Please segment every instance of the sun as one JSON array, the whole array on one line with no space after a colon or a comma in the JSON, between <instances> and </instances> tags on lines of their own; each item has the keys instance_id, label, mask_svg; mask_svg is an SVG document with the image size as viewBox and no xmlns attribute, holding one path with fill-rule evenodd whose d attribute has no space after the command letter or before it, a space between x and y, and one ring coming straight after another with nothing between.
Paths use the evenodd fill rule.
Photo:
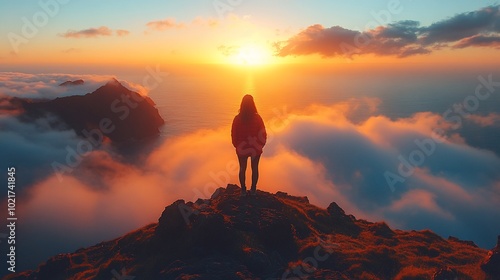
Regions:
<instances>
[{"instance_id":1,"label":"sun","mask_svg":"<svg viewBox=\"0 0 500 280\"><path fill-rule=\"evenodd\" d=\"M258 66L270 64L272 60L272 55L269 49L258 45L246 45L238 48L233 54L228 57L231 63L244 66Z\"/></svg>"}]
</instances>

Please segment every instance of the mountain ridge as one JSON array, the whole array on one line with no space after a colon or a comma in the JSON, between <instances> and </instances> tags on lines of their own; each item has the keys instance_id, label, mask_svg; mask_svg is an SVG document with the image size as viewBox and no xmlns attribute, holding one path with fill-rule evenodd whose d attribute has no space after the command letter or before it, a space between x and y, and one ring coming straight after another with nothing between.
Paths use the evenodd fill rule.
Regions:
<instances>
[{"instance_id":1,"label":"mountain ridge","mask_svg":"<svg viewBox=\"0 0 500 280\"><path fill-rule=\"evenodd\" d=\"M92 137L96 140L105 137L115 143L148 139L158 136L160 127L165 123L151 98L144 96L125 87L114 78L91 93L56 98L51 100L44 100L16 99L23 110L22 119L28 121L53 115L57 116L61 123L63 127L73 129L78 136L88 137L92 142ZM96 138L99 130L101 136ZM61 128L59 122L56 128Z\"/></svg>"},{"instance_id":2,"label":"mountain ridge","mask_svg":"<svg viewBox=\"0 0 500 280\"><path fill-rule=\"evenodd\" d=\"M325 209L310 204L307 197L295 197L282 192L274 194L258 190L257 196L240 197L239 186L229 184L226 188L220 188L208 199L199 199L194 202L176 201L165 208L157 223L150 224L116 239L78 250L69 254L61 254L51 258L36 270L10 275L7 279L196 279L409 279L486 279L487 274L480 268L488 252L470 243L451 237L447 240L429 230L417 231L392 230L385 222L372 223L346 214L334 201Z\"/></svg>"}]
</instances>

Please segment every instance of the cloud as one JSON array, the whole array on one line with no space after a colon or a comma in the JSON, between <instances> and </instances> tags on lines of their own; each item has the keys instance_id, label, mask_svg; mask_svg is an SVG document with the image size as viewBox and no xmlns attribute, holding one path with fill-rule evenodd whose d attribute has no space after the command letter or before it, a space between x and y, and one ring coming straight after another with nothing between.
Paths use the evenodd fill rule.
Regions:
<instances>
[{"instance_id":1,"label":"cloud","mask_svg":"<svg viewBox=\"0 0 500 280\"><path fill-rule=\"evenodd\" d=\"M121 29L119 29L115 31L117 36L126 36L130 34L130 31Z\"/></svg>"},{"instance_id":2,"label":"cloud","mask_svg":"<svg viewBox=\"0 0 500 280\"><path fill-rule=\"evenodd\" d=\"M66 128L63 122L55 116L49 115L44 118L30 122L20 116L21 110L13 102L15 97L38 99L52 99L65 96L82 95L92 92L110 80L111 76L59 74L31 74L8 72L0 72L0 121L0 149L3 169L7 163L19 169L19 179L17 183L18 190L23 190L35 182L48 176L52 176L54 171L51 164L55 161L64 163L68 154L68 148L76 149L77 145L81 139L73 131ZM146 94L147 90L140 85L127 82L121 82L129 89ZM77 86L58 86L64 81L82 79L86 82ZM6 194L0 194L1 198Z\"/></svg>"},{"instance_id":3,"label":"cloud","mask_svg":"<svg viewBox=\"0 0 500 280\"><path fill-rule=\"evenodd\" d=\"M500 114L495 113L491 113L489 114L484 116L475 114L472 114L467 116L467 120L471 121L476 124L483 127L492 126L500 126Z\"/></svg>"},{"instance_id":4,"label":"cloud","mask_svg":"<svg viewBox=\"0 0 500 280\"><path fill-rule=\"evenodd\" d=\"M110 80L114 76L102 75L87 75L65 74L33 74L14 72L0 72L0 92L5 95L13 97L18 97L42 99L55 99L53 98L75 95L83 95L92 92ZM148 94L146 88L138 84L122 81L124 85L128 88L144 95ZM69 80L76 80L83 79L85 83L82 85L71 87L62 87L58 85Z\"/></svg>"},{"instance_id":5,"label":"cloud","mask_svg":"<svg viewBox=\"0 0 500 280\"><path fill-rule=\"evenodd\" d=\"M108 27L104 26L103 26L96 28L92 28L75 31L76 30L69 30L65 33L61 34L58 35L65 38L96 38L102 36L112 36L113 34L113 30ZM131 33L130 32L130 31L122 29L118 29L114 31L117 36L125 36Z\"/></svg>"},{"instance_id":6,"label":"cloud","mask_svg":"<svg viewBox=\"0 0 500 280\"><path fill-rule=\"evenodd\" d=\"M223 54L225 56L230 56L235 54L239 52L240 48L240 46L231 45L233 46L231 46L221 45L219 46L218 46L217 50Z\"/></svg>"},{"instance_id":7,"label":"cloud","mask_svg":"<svg viewBox=\"0 0 500 280\"><path fill-rule=\"evenodd\" d=\"M453 17L437 22L425 27L421 27L419 22L407 20L393 23L365 31L352 30L337 26L326 28L318 24L310 26L285 41L275 42L276 53L278 56L303 55L319 54L324 57L351 57L355 55L371 54L379 56L396 56L401 58L415 55L428 54L435 50L445 47L452 43L451 48L481 47L499 47L500 38L500 16L499 5L486 7L477 11L459 14Z\"/></svg>"},{"instance_id":8,"label":"cloud","mask_svg":"<svg viewBox=\"0 0 500 280\"><path fill-rule=\"evenodd\" d=\"M500 5L483 8L477 11L459 14L451 18L434 23L427 27L422 28L419 30L422 34L423 38L422 37L423 44L429 44L453 42L479 34L500 33Z\"/></svg>"},{"instance_id":9,"label":"cloud","mask_svg":"<svg viewBox=\"0 0 500 280\"><path fill-rule=\"evenodd\" d=\"M98 28L92 28L80 30L78 31L70 30L65 33L61 34L59 34L59 36L67 38L93 38L101 36L111 36L113 31L109 28L105 26L102 26Z\"/></svg>"},{"instance_id":10,"label":"cloud","mask_svg":"<svg viewBox=\"0 0 500 280\"><path fill-rule=\"evenodd\" d=\"M174 28L181 28L185 27L185 23L177 23L175 18L168 18L167 19L161 20L151 21L146 24L149 30L160 31L161 31Z\"/></svg>"},{"instance_id":11,"label":"cloud","mask_svg":"<svg viewBox=\"0 0 500 280\"><path fill-rule=\"evenodd\" d=\"M220 20L215 18L211 18L197 17L190 23L193 25L198 26L202 26L215 27L219 26L221 22Z\"/></svg>"},{"instance_id":12,"label":"cloud","mask_svg":"<svg viewBox=\"0 0 500 280\"><path fill-rule=\"evenodd\" d=\"M68 54L73 53L77 53L81 52L81 49L77 48L69 48L67 49L61 50L62 53Z\"/></svg>"},{"instance_id":13,"label":"cloud","mask_svg":"<svg viewBox=\"0 0 500 280\"><path fill-rule=\"evenodd\" d=\"M454 45L452 46L455 48L465 48L474 46L479 47L492 47L499 48L500 46L500 35L498 36L473 35L475 36L468 37L461 40Z\"/></svg>"}]
</instances>

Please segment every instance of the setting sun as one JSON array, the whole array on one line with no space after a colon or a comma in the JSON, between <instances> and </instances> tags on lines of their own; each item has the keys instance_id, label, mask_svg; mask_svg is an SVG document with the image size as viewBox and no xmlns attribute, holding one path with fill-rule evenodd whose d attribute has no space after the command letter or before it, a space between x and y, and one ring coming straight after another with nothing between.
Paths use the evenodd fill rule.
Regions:
<instances>
[{"instance_id":1,"label":"setting sun","mask_svg":"<svg viewBox=\"0 0 500 280\"><path fill-rule=\"evenodd\" d=\"M228 56L230 63L238 65L251 66L256 66L270 64L272 61L272 55L269 49L256 45L247 45L241 47L236 51L232 55Z\"/></svg>"}]
</instances>

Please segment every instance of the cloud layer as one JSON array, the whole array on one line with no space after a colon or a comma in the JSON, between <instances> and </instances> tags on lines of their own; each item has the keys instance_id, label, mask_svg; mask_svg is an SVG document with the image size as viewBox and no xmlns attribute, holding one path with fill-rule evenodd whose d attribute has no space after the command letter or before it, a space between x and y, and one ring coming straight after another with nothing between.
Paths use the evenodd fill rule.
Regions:
<instances>
[{"instance_id":1,"label":"cloud layer","mask_svg":"<svg viewBox=\"0 0 500 280\"><path fill-rule=\"evenodd\" d=\"M450 235L473 241L484 247L493 247L500 229L497 222L500 218L500 158L492 152L468 146L452 125L436 113L422 112L409 117L395 120L376 114L379 101L374 99L355 99L328 106L316 106L280 117L280 121L266 120L269 137L261 162L261 176L258 188L270 192L283 191L300 196L307 195L312 203L325 207L334 200L348 213L370 220L385 220L393 227L405 229L422 229L429 228L446 237ZM200 197L208 198L218 187L237 182L237 160L229 138L229 127L200 131L167 139L160 146L131 163L107 147L84 154L82 163L60 179L52 170L50 161L66 161L67 147L76 147L79 140L71 131L54 131L50 125L50 119L37 123L25 123L12 117L0 118L2 133L0 144L2 154L6 154L9 162L17 162L19 179L34 174L18 196L23 205L18 214L23 222L19 229L21 259L36 247L38 254L25 263L33 265L56 253L69 251L115 237L151 222L155 222L166 205L180 198L193 201ZM470 120L483 125L495 125L498 116L494 114ZM388 171L402 178L391 186L386 177ZM443 131L443 137L436 138L435 133L438 129Z\"/></svg>"},{"instance_id":2,"label":"cloud layer","mask_svg":"<svg viewBox=\"0 0 500 280\"><path fill-rule=\"evenodd\" d=\"M83 95L92 92L110 80L114 76L96 75L53 74L31 74L15 72L0 72L0 96L5 95L13 97L17 97L43 99L53 99L59 97L78 95ZM125 81L120 81L128 88L142 94L147 94L147 89L143 86ZM58 86L64 82L78 79L84 79L84 84L76 86Z\"/></svg>"},{"instance_id":3,"label":"cloud layer","mask_svg":"<svg viewBox=\"0 0 500 280\"><path fill-rule=\"evenodd\" d=\"M0 153L2 160L1 168L8 164L19 168L18 191L30 186L34 182L52 174L53 170L51 163L55 161L60 162L65 162L68 153L67 148L75 149L80 140L72 130L67 130L59 119L55 116L48 116L35 122L30 122L18 117L18 107L12 105L12 97L17 97L37 99L52 99L65 96L82 95L92 92L110 80L112 76L59 74L40 74L36 75L22 73L0 72ZM143 94L147 93L146 89L140 85L121 81L124 85L130 89ZM83 79L85 84L74 86L59 86L63 81ZM7 193L3 193L0 197L4 198Z\"/></svg>"},{"instance_id":4,"label":"cloud layer","mask_svg":"<svg viewBox=\"0 0 500 280\"><path fill-rule=\"evenodd\" d=\"M498 48L500 44L500 4L483 8L477 11L459 14L447 19L437 22L425 27L421 27L419 22L407 20L393 23L365 31L350 30L339 26L326 28L318 24L310 26L285 41L275 43L277 56L303 55L318 54L325 57L351 57L355 55L371 54L379 56L389 56L406 57L421 54L427 54L438 49L445 48L489 47Z\"/></svg>"}]
</instances>

